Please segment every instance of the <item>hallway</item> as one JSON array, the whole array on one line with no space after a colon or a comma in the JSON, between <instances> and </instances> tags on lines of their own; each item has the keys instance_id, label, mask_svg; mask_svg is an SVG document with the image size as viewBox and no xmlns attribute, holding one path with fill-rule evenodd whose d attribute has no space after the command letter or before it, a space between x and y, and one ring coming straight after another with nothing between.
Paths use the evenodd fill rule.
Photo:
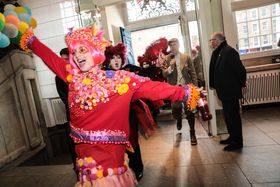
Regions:
<instances>
[{"instance_id":1,"label":"hallway","mask_svg":"<svg viewBox=\"0 0 280 187\"><path fill-rule=\"evenodd\" d=\"M153 136L148 139L141 138L141 146L144 163L144 176L138 185L141 187L193 187L199 186L208 187L243 187L247 186L262 187L280 187L280 106L267 108L245 110L242 115L243 121L244 147L242 151L228 152L223 152L223 145L219 144L220 137L208 137L201 125L196 126L198 141L198 146L190 146L187 121L183 119L183 127L180 135L176 128L175 121L160 121L158 129ZM19 167L14 169L0 173L0 187L71 187L75 182L75 176L70 165ZM223 134L223 138L227 137Z\"/></svg>"}]
</instances>

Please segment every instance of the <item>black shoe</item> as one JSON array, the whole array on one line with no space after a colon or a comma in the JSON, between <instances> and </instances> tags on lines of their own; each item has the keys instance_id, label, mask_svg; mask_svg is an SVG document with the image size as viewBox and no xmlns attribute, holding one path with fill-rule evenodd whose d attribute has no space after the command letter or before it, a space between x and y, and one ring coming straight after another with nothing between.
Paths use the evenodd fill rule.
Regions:
<instances>
[{"instance_id":1,"label":"black shoe","mask_svg":"<svg viewBox=\"0 0 280 187\"><path fill-rule=\"evenodd\" d=\"M139 181L141 180L143 176L143 172L137 172L136 171L135 176L138 182Z\"/></svg>"},{"instance_id":2,"label":"black shoe","mask_svg":"<svg viewBox=\"0 0 280 187\"><path fill-rule=\"evenodd\" d=\"M239 149L243 148L243 144L237 143L230 143L230 144L224 147L224 151L230 151Z\"/></svg>"},{"instance_id":3,"label":"black shoe","mask_svg":"<svg viewBox=\"0 0 280 187\"><path fill-rule=\"evenodd\" d=\"M195 135L191 135L191 139L190 137L191 141L191 145L197 145L197 140Z\"/></svg>"},{"instance_id":4,"label":"black shoe","mask_svg":"<svg viewBox=\"0 0 280 187\"><path fill-rule=\"evenodd\" d=\"M177 122L177 130L181 130L182 128L182 119L178 119Z\"/></svg>"},{"instance_id":5,"label":"black shoe","mask_svg":"<svg viewBox=\"0 0 280 187\"><path fill-rule=\"evenodd\" d=\"M232 141L228 138L224 140L222 140L221 139L220 144L227 145L225 144L230 144L231 142Z\"/></svg>"}]
</instances>

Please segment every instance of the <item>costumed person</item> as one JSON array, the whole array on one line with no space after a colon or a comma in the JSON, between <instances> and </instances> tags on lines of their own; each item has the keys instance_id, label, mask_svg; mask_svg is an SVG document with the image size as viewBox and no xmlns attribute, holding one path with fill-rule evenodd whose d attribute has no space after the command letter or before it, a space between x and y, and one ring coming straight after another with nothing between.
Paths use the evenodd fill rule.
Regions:
<instances>
[{"instance_id":1,"label":"costumed person","mask_svg":"<svg viewBox=\"0 0 280 187\"><path fill-rule=\"evenodd\" d=\"M76 159L75 146L73 140L69 135L70 131L70 124L69 126L70 116L68 102L68 84L57 76L55 76L55 81L56 87L58 94L65 106L65 107L67 122L61 126L65 129L67 141L69 148L73 165L73 169L75 172L77 176L77 180L78 178L78 171L76 168ZM68 48L64 48L60 50L60 54L61 58L65 60L67 62L69 62L69 52Z\"/></svg>"},{"instance_id":2,"label":"costumed person","mask_svg":"<svg viewBox=\"0 0 280 187\"><path fill-rule=\"evenodd\" d=\"M158 55L162 53L164 54L168 54L167 50L168 46L168 42L166 38L159 38L153 42L146 48L145 52L142 56L138 56L138 61L142 69L139 75L147 77L154 81L166 82L166 78L162 76L161 64L158 63Z\"/></svg>"},{"instance_id":3,"label":"costumed person","mask_svg":"<svg viewBox=\"0 0 280 187\"><path fill-rule=\"evenodd\" d=\"M167 78L167 82L172 85L176 85L181 86L192 83L192 84L197 85L197 78L196 74L191 58L188 54L183 54L179 52L179 42L177 38L173 38L168 41L168 44L170 48L171 53L167 56L167 64L165 64L165 68L163 68L163 75ZM190 139L191 145L197 145L197 140L195 132L195 113L192 111L188 110L187 106L185 105L184 104L184 109L189 126L190 130ZM177 120L177 130L181 130L182 126L182 111L183 109L182 102L172 102L171 105L173 118Z\"/></svg>"},{"instance_id":4,"label":"costumed person","mask_svg":"<svg viewBox=\"0 0 280 187\"><path fill-rule=\"evenodd\" d=\"M145 77L149 77L151 80L155 81L166 82L166 78L163 77L162 72L162 68L160 63L158 63L158 55L162 53L164 54L168 54L167 50L168 46L168 42L166 38L159 38L153 42L146 48L145 52L142 56L138 56L138 61L139 63L142 68L139 74L140 75ZM166 102L168 106L168 102L170 101L165 101L161 100L150 102L152 101L147 100L146 103L148 104L153 116L154 120L157 121L157 117L160 112L160 108L164 106Z\"/></svg>"},{"instance_id":5,"label":"costumed person","mask_svg":"<svg viewBox=\"0 0 280 187\"><path fill-rule=\"evenodd\" d=\"M133 152L128 150L126 152L128 156L129 160L128 164L135 174L136 179L139 181L143 176L143 168L144 170L140 147L138 140L138 127L139 123L137 119L137 115L135 110L134 109L135 106L137 101L136 101L134 102L133 102L130 108L129 120L130 128L130 139L129 139L134 151ZM126 61L126 47L123 43L119 43L115 46L110 46L106 47L105 54L105 60L103 63L103 69L116 71L121 70ZM128 71L132 69L130 69L125 69L125 71Z\"/></svg>"},{"instance_id":6,"label":"costumed person","mask_svg":"<svg viewBox=\"0 0 280 187\"><path fill-rule=\"evenodd\" d=\"M97 187L134 187L137 183L131 170L127 167L124 157L126 148L132 149L129 140L130 135L129 124L129 112L131 102L144 98L151 100L169 99L173 101L183 101L187 102L190 109L194 110L197 106L200 95L199 89L191 84L182 87L170 85L166 83L152 81L148 78L141 77L130 72L124 71L101 70L100 64L105 60L104 51L108 41L103 39L103 32L99 32L96 27L88 28L73 29L66 35L66 42L68 46L70 56L69 63L67 63L35 37L33 33L29 31L23 34L20 43L21 48L26 51L32 50L52 71L69 85L69 91L68 100L70 112L70 118L71 136L76 143L75 148L77 155L77 168L79 169L80 181L75 185L78 187L84 187L88 186Z\"/></svg>"}]
</instances>

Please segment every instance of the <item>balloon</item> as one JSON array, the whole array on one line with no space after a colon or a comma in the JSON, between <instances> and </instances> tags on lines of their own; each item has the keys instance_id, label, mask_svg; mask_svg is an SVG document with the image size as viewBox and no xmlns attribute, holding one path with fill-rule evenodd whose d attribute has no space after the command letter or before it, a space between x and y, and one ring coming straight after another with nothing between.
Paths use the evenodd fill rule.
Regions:
<instances>
[{"instance_id":1,"label":"balloon","mask_svg":"<svg viewBox=\"0 0 280 187\"><path fill-rule=\"evenodd\" d=\"M5 25L5 24L0 18L0 31L2 31Z\"/></svg>"},{"instance_id":2,"label":"balloon","mask_svg":"<svg viewBox=\"0 0 280 187\"><path fill-rule=\"evenodd\" d=\"M25 8L27 12L31 17L32 14L31 9L26 6L23 6L23 8Z\"/></svg>"},{"instance_id":3,"label":"balloon","mask_svg":"<svg viewBox=\"0 0 280 187\"><path fill-rule=\"evenodd\" d=\"M25 32L29 27L30 26L26 23L22 21L20 21L20 26L19 24L18 30L23 33L25 33Z\"/></svg>"},{"instance_id":4,"label":"balloon","mask_svg":"<svg viewBox=\"0 0 280 187\"><path fill-rule=\"evenodd\" d=\"M25 22L30 25L31 21L31 18L29 14L25 13L19 13L19 15L18 15L20 20L24 22Z\"/></svg>"},{"instance_id":5,"label":"balloon","mask_svg":"<svg viewBox=\"0 0 280 187\"><path fill-rule=\"evenodd\" d=\"M5 11L8 10L14 10L15 8L15 6L11 4L6 4L8 5L5 5L4 9Z\"/></svg>"},{"instance_id":6,"label":"balloon","mask_svg":"<svg viewBox=\"0 0 280 187\"><path fill-rule=\"evenodd\" d=\"M34 30L37 26L37 21L32 17L31 16L31 21L30 25Z\"/></svg>"},{"instance_id":7,"label":"balloon","mask_svg":"<svg viewBox=\"0 0 280 187\"><path fill-rule=\"evenodd\" d=\"M0 20L2 20L5 24L5 17L0 11Z\"/></svg>"},{"instance_id":8,"label":"balloon","mask_svg":"<svg viewBox=\"0 0 280 187\"><path fill-rule=\"evenodd\" d=\"M5 16L12 15L13 15L17 17L18 17L17 13L15 11L8 9L9 10L5 10L4 13Z\"/></svg>"},{"instance_id":9,"label":"balloon","mask_svg":"<svg viewBox=\"0 0 280 187\"><path fill-rule=\"evenodd\" d=\"M17 14L22 13L27 13L26 9L22 7L17 7L16 6L15 11Z\"/></svg>"},{"instance_id":10,"label":"balloon","mask_svg":"<svg viewBox=\"0 0 280 187\"><path fill-rule=\"evenodd\" d=\"M19 31L17 36L14 38L12 38L10 39L12 43L17 44L15 45L19 45L20 40L22 35L23 34Z\"/></svg>"},{"instance_id":11,"label":"balloon","mask_svg":"<svg viewBox=\"0 0 280 187\"><path fill-rule=\"evenodd\" d=\"M16 26L17 27L21 26L20 25L20 20L18 19L19 18L13 15L10 15L6 16L5 20L6 18L6 23L10 23Z\"/></svg>"},{"instance_id":12,"label":"balloon","mask_svg":"<svg viewBox=\"0 0 280 187\"><path fill-rule=\"evenodd\" d=\"M5 35L1 33L0 34L0 48L4 48L9 46L10 44L10 42L9 38Z\"/></svg>"},{"instance_id":13,"label":"balloon","mask_svg":"<svg viewBox=\"0 0 280 187\"><path fill-rule=\"evenodd\" d=\"M18 31L17 27L12 24L8 23L6 23L4 28L2 32L4 34L8 37L10 38L14 38L18 35Z\"/></svg>"}]
</instances>

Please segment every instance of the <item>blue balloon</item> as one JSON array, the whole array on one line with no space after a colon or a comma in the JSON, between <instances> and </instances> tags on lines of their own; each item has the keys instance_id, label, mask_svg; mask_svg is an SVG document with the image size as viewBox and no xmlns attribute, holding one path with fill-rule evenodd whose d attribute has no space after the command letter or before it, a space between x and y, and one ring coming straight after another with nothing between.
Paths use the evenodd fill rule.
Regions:
<instances>
[{"instance_id":1,"label":"blue balloon","mask_svg":"<svg viewBox=\"0 0 280 187\"><path fill-rule=\"evenodd\" d=\"M24 22L26 22L29 26L31 22L31 16L29 14L25 13L20 13L19 15L19 19Z\"/></svg>"},{"instance_id":2,"label":"blue balloon","mask_svg":"<svg viewBox=\"0 0 280 187\"><path fill-rule=\"evenodd\" d=\"M27 12L30 16L32 16L32 12L31 9L26 6L23 6L23 8L25 8Z\"/></svg>"},{"instance_id":3,"label":"blue balloon","mask_svg":"<svg viewBox=\"0 0 280 187\"><path fill-rule=\"evenodd\" d=\"M10 44L10 42L9 38L5 35L1 33L0 34L0 48L4 48L9 46Z\"/></svg>"},{"instance_id":4,"label":"blue balloon","mask_svg":"<svg viewBox=\"0 0 280 187\"><path fill-rule=\"evenodd\" d=\"M13 15L17 17L18 17L17 13L13 10L9 9L4 11L4 15L5 17L9 15Z\"/></svg>"}]
</instances>

